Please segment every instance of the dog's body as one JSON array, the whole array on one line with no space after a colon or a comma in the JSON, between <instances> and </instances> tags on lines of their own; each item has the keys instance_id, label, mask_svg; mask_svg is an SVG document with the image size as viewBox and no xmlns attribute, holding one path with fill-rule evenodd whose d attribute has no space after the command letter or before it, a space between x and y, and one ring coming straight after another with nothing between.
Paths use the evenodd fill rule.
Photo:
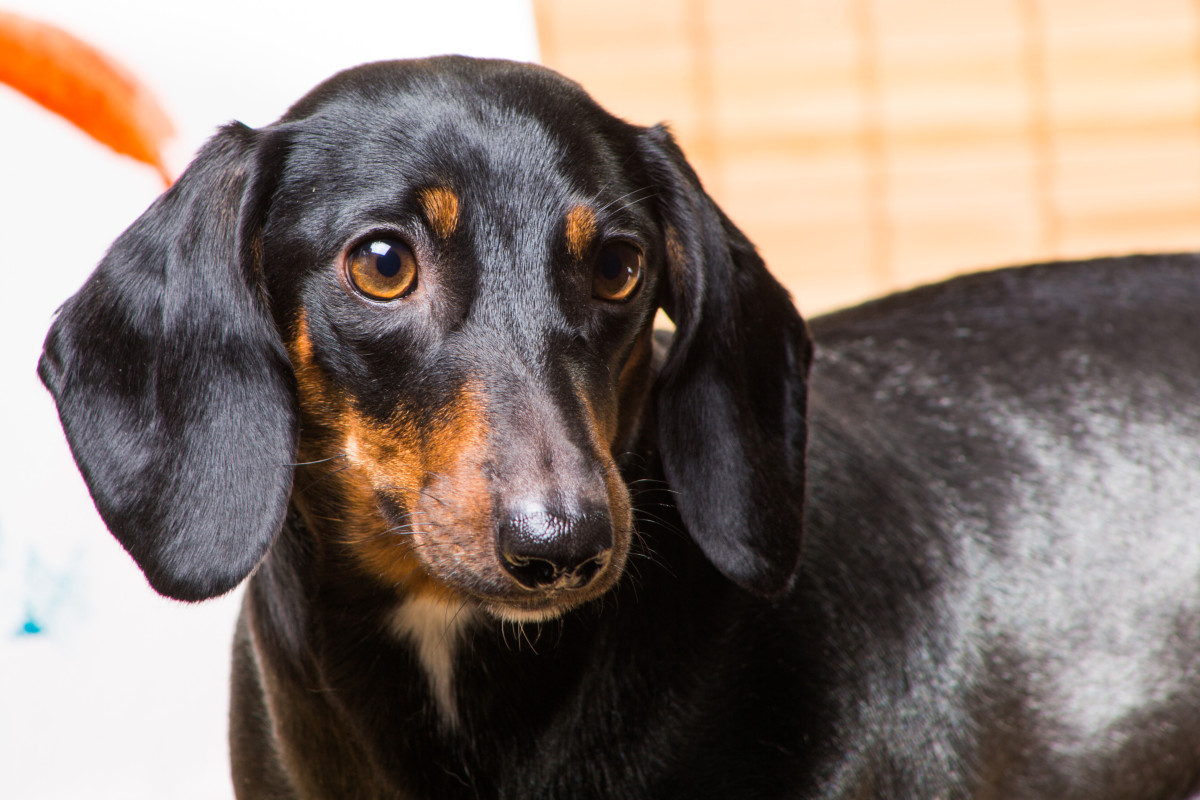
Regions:
<instances>
[{"instance_id":1,"label":"dog's body","mask_svg":"<svg viewBox=\"0 0 1200 800\"><path fill-rule=\"evenodd\" d=\"M274 127L225 129L172 191L127 232L52 329L42 367L99 510L160 592L191 600L216 595L252 574L235 643L230 742L238 797L914 797L1184 798L1200 793L1200 386L1200 258L1173 256L1026 268L964 278L816 320L814 361L806 328L743 237L706 198L665 132L620 124L551 72L508 64L448 59L364 67L322 85ZM656 308L669 312L678 330L651 343Z\"/></svg>"}]
</instances>

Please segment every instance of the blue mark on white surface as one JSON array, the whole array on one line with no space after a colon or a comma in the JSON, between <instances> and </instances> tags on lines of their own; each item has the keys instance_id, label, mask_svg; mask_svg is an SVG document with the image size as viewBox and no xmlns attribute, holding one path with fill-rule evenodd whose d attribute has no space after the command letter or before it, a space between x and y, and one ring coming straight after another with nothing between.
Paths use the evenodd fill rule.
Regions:
<instances>
[{"instance_id":1,"label":"blue mark on white surface","mask_svg":"<svg viewBox=\"0 0 1200 800\"><path fill-rule=\"evenodd\" d=\"M35 541L22 541L0 535L0 577L6 585L0 596L0 636L7 634L11 638L33 637L62 632L68 620L76 617L83 606L82 595L83 548L72 549L56 558L54 553L40 549Z\"/></svg>"}]
</instances>

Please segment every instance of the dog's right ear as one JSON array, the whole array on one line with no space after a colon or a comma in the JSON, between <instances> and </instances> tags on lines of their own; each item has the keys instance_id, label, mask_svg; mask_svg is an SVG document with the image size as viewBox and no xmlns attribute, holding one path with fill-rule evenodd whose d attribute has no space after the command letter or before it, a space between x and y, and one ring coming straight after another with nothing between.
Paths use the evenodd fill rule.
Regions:
<instances>
[{"instance_id":1,"label":"dog's right ear","mask_svg":"<svg viewBox=\"0 0 1200 800\"><path fill-rule=\"evenodd\" d=\"M226 127L206 145L178 182L122 234L80 291L63 306L46 339L38 373L54 397L73 454L103 520L161 594L184 600L202 600L231 590L259 563L282 525L290 491L297 438L294 378L283 344L266 305L256 257L258 233L272 186L260 132L235 124Z\"/></svg>"}]
</instances>

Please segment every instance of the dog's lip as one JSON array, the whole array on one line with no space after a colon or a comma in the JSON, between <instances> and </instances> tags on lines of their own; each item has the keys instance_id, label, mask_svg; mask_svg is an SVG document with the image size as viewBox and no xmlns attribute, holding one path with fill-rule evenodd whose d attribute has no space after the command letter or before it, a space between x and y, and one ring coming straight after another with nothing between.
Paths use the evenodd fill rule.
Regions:
<instances>
[{"instance_id":1,"label":"dog's lip","mask_svg":"<svg viewBox=\"0 0 1200 800\"><path fill-rule=\"evenodd\" d=\"M528 610L540 610L574 606L603 594L609 587L604 584L603 578L579 588L554 587L545 589L530 589L514 583L511 590L491 593L478 591L470 592L481 604Z\"/></svg>"},{"instance_id":2,"label":"dog's lip","mask_svg":"<svg viewBox=\"0 0 1200 800\"><path fill-rule=\"evenodd\" d=\"M481 608L493 616L506 621L519 622L540 622L554 619L569 611L595 599L604 593L594 593L561 592L539 593L543 595L539 602L514 602L513 598L494 596L485 599L480 597L478 601Z\"/></svg>"}]
</instances>

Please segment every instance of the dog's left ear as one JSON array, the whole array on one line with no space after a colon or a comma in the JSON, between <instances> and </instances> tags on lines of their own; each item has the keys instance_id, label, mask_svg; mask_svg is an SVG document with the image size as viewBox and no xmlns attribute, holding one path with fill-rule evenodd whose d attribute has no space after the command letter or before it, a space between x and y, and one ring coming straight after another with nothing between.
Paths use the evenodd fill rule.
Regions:
<instances>
[{"instance_id":1,"label":"dog's left ear","mask_svg":"<svg viewBox=\"0 0 1200 800\"><path fill-rule=\"evenodd\" d=\"M803 523L806 428L806 385L813 350L807 329L785 289L771 276L752 244L708 197L670 134L660 126L643 131L641 145L645 166L656 188L666 241L667 274L661 284L660 304L677 327L657 384L657 430L664 469L689 532L718 570L743 587L764 596L779 596L790 587L799 555Z\"/></svg>"}]
</instances>

